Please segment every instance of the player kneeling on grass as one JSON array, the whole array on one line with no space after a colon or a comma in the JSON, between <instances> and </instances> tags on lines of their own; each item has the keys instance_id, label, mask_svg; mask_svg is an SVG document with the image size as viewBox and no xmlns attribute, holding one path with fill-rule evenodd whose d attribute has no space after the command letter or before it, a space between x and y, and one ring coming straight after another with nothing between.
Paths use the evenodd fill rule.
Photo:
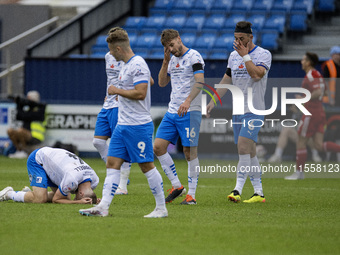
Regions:
<instances>
[{"instance_id":1,"label":"player kneeling on grass","mask_svg":"<svg viewBox=\"0 0 340 255\"><path fill-rule=\"evenodd\" d=\"M46 203L48 202L70 204L93 204L97 203L97 199L96 195L93 191L99 183L99 178L91 167L81 159L74 154L66 150L57 148L43 147L32 152L28 158L27 163L28 174L33 191L26 187L21 191L14 191L12 187L7 187L0 192L0 201L13 200L13 201L29 203ZM75 192L75 200L70 200L70 194ZM48 192L47 187L50 187L52 191Z\"/></svg>"}]
</instances>

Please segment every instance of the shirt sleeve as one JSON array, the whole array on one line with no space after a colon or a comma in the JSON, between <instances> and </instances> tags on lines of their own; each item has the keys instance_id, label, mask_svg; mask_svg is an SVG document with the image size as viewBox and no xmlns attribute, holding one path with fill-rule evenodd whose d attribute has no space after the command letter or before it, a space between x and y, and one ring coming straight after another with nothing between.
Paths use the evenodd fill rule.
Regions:
<instances>
[{"instance_id":1,"label":"shirt sleeve","mask_svg":"<svg viewBox=\"0 0 340 255\"><path fill-rule=\"evenodd\" d=\"M91 175L91 187L93 191L97 186L99 183L99 177L94 173L92 177Z\"/></svg>"},{"instance_id":2,"label":"shirt sleeve","mask_svg":"<svg viewBox=\"0 0 340 255\"><path fill-rule=\"evenodd\" d=\"M267 50L265 50L261 55L257 62L255 64L256 66L260 66L264 67L268 72L271 66L272 58L272 57L271 53Z\"/></svg>"},{"instance_id":3,"label":"shirt sleeve","mask_svg":"<svg viewBox=\"0 0 340 255\"><path fill-rule=\"evenodd\" d=\"M75 191L78 187L78 183L72 175L68 173L66 173L59 186L59 189L62 195L67 196L70 192Z\"/></svg>"},{"instance_id":4,"label":"shirt sleeve","mask_svg":"<svg viewBox=\"0 0 340 255\"><path fill-rule=\"evenodd\" d=\"M204 73L204 69L205 65L204 61L201 55L197 52L196 53L192 55L191 60L190 58L191 63L190 63L192 67L197 64L201 64L202 65L202 69L194 71L194 74L200 73Z\"/></svg>"},{"instance_id":5,"label":"shirt sleeve","mask_svg":"<svg viewBox=\"0 0 340 255\"><path fill-rule=\"evenodd\" d=\"M132 67L134 67L131 73L133 80L133 82L134 86L135 86L142 83L149 83L150 79L150 72L148 66L147 68L147 64L142 62L138 62Z\"/></svg>"}]
</instances>

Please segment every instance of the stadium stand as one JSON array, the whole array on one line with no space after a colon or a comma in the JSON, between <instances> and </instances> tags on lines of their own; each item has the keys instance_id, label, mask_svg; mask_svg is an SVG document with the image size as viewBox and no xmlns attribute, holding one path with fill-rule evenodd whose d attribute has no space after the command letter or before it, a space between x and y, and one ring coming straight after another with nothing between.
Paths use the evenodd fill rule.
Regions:
<instances>
[{"instance_id":1,"label":"stadium stand","mask_svg":"<svg viewBox=\"0 0 340 255\"><path fill-rule=\"evenodd\" d=\"M233 31L236 23L242 20L249 20L253 25L254 42L276 53L280 53L284 42L287 38L287 34L295 33L294 36L298 37L309 33L315 10L327 13L336 9L335 0L242 0L238 1L228 0L156 0L154 5L149 11L150 17L131 17L127 18L124 28L128 31L130 38L131 46L136 48L145 54L147 58L156 59L160 59L163 52L161 43L154 44L155 41L159 41L157 37L159 36L161 31L166 28L173 28L179 30L181 34L181 38L188 47L193 47L202 51L206 55L208 59L219 59L227 53L233 50ZM105 49L101 43L104 38L98 39L96 43L91 50L91 54L99 54L100 51Z\"/></svg>"}]
</instances>

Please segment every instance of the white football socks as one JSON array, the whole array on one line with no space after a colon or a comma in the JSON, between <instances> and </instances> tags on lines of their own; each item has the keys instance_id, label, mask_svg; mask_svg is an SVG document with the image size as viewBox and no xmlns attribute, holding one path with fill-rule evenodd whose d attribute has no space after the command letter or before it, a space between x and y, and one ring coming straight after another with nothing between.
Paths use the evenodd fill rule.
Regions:
<instances>
[{"instance_id":1,"label":"white football socks","mask_svg":"<svg viewBox=\"0 0 340 255\"><path fill-rule=\"evenodd\" d=\"M172 186L176 189L176 188L180 188L182 185L177 175L177 174L174 162L169 153L168 152L161 156L157 156L163 170L171 182Z\"/></svg>"},{"instance_id":2,"label":"white football socks","mask_svg":"<svg viewBox=\"0 0 340 255\"><path fill-rule=\"evenodd\" d=\"M118 187L118 184L120 180L120 170L109 168L107 170L107 174L104 183L102 195L102 199L98 206L104 209L109 209L111 203L116 191Z\"/></svg>"},{"instance_id":3,"label":"white football socks","mask_svg":"<svg viewBox=\"0 0 340 255\"><path fill-rule=\"evenodd\" d=\"M193 199L195 199L195 194L197 187L198 180L199 174L199 162L198 158L196 158L188 162L188 185L189 189L188 194L192 196Z\"/></svg>"},{"instance_id":4,"label":"white football socks","mask_svg":"<svg viewBox=\"0 0 340 255\"><path fill-rule=\"evenodd\" d=\"M283 149L282 149L278 147L275 149L275 153L274 154L281 158L283 153Z\"/></svg>"},{"instance_id":5,"label":"white football socks","mask_svg":"<svg viewBox=\"0 0 340 255\"><path fill-rule=\"evenodd\" d=\"M257 195L263 196L262 182L261 178L262 174L262 170L257 157L256 155L255 157L251 158L251 170L249 173L249 177L254 189L254 193L259 194Z\"/></svg>"},{"instance_id":6,"label":"white football socks","mask_svg":"<svg viewBox=\"0 0 340 255\"><path fill-rule=\"evenodd\" d=\"M131 163L127 162L124 162L121 167L120 170L121 170L120 177L119 188L123 190L127 191L127 183L129 178L131 166Z\"/></svg>"},{"instance_id":7,"label":"white football socks","mask_svg":"<svg viewBox=\"0 0 340 255\"><path fill-rule=\"evenodd\" d=\"M109 147L106 142L107 142L106 140L102 139L94 138L93 140L93 144L94 146L98 151L101 157L106 164L107 159L108 149L108 147Z\"/></svg>"},{"instance_id":8,"label":"white football socks","mask_svg":"<svg viewBox=\"0 0 340 255\"><path fill-rule=\"evenodd\" d=\"M166 208L165 205L165 198L163 188L163 181L161 176L156 167L145 173L145 175L148 181L151 191L155 198L156 204L156 209L160 209L164 210Z\"/></svg>"},{"instance_id":9,"label":"white football socks","mask_svg":"<svg viewBox=\"0 0 340 255\"><path fill-rule=\"evenodd\" d=\"M24 202L24 197L26 193L27 192L19 191L11 191L7 192L6 196L10 199L17 202Z\"/></svg>"},{"instance_id":10,"label":"white football socks","mask_svg":"<svg viewBox=\"0 0 340 255\"><path fill-rule=\"evenodd\" d=\"M246 181L250 168L251 165L250 154L245 154L243 155L239 155L239 161L237 167L237 176L236 185L234 189L238 191L241 196L243 188L243 187Z\"/></svg>"}]
</instances>

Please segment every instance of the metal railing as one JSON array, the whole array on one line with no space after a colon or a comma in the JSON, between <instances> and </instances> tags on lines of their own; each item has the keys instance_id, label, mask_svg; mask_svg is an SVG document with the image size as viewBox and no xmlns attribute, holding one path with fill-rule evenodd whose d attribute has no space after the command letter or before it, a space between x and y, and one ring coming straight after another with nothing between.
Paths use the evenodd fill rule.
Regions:
<instances>
[{"instance_id":1,"label":"metal railing","mask_svg":"<svg viewBox=\"0 0 340 255\"><path fill-rule=\"evenodd\" d=\"M4 84L7 85L6 95L11 94L13 93L12 88L12 74L17 71L21 69L24 65L24 61L22 61L16 64L12 65L11 63L11 59L10 52L8 47L12 44L39 30L56 22L59 18L60 17L54 17L40 24L9 40L5 42L0 44L0 51L3 50L5 54L5 63L4 65L7 69L1 72L0 71L1 90L0 98L4 97L3 88ZM7 78L6 83L3 82L4 78Z\"/></svg>"}]
</instances>

